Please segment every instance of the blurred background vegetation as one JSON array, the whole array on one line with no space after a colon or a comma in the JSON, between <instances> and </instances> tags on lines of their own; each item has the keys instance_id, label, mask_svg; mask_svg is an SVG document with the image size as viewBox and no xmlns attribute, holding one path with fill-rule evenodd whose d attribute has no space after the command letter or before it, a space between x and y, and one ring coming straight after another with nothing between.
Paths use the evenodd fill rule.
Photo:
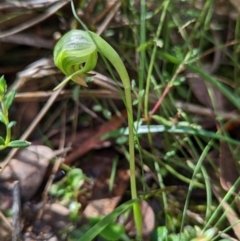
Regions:
<instances>
[{"instance_id":1,"label":"blurred background vegetation","mask_svg":"<svg viewBox=\"0 0 240 241\"><path fill-rule=\"evenodd\" d=\"M136 175L139 195L144 199L141 206L144 224L143 228L144 240L240 240L238 184L240 124L239 120L240 100L240 44L240 0L166 0L162 1L128 0L117 1L113 0L75 0L74 4L77 13L88 29L100 35L119 53L129 73L131 81L136 132ZM100 56L95 71L86 78L88 88L78 86L72 82L59 92L53 92L54 87L63 80L64 76L53 64L52 55L55 42L70 29L83 29L73 16L69 0L45 0L11 1L0 1L0 74L5 76L9 90L16 89L17 93L9 114L18 124L12 128L12 139L27 139L34 146L45 146L51 153L47 155L44 150L37 154L49 156L51 165L42 171L38 168L28 172L33 179L20 179L22 194L21 236L22 240L32 240L56 238L56 240L77 240L105 216L114 212L118 206L130 199L127 136L122 128L126 127L126 115L120 80L112 67L104 62ZM131 214L122 215L103 230L99 230L96 240L135 240L135 230ZM1 214L3 223L12 225L11 204L10 194L1 198ZM12 150L3 150L0 155L2 162L13 159ZM8 240L10 234L1 230L2 240ZM18 166L18 171L23 173L31 167ZM4 127L0 125L0 135L5 136ZM42 176L36 185L34 175ZM14 158L21 159L20 154L28 155L23 151ZM31 193L25 194L27 189L36 190Z\"/></svg>"}]
</instances>

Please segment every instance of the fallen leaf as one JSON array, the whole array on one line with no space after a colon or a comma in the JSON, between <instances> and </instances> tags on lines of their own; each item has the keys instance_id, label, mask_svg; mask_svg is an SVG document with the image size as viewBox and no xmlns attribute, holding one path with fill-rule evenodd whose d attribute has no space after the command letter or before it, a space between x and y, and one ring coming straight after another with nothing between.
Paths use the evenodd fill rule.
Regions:
<instances>
[{"instance_id":1,"label":"fallen leaf","mask_svg":"<svg viewBox=\"0 0 240 241\"><path fill-rule=\"evenodd\" d=\"M105 123L96 130L95 133L90 134L80 145L74 148L73 149L71 153L66 157L64 163L68 165L70 165L75 159L79 158L87 153L94 148L99 148L99 145L105 141L100 138L102 135L115 130L120 127L123 123L123 122L126 117L126 112L125 110L121 112L121 117L117 116L115 116L109 121Z\"/></svg>"},{"instance_id":2,"label":"fallen leaf","mask_svg":"<svg viewBox=\"0 0 240 241\"><path fill-rule=\"evenodd\" d=\"M220 144L220 160L219 164L220 172L220 181L221 185L225 191L229 191L229 190L234 184L237 180L239 176L239 175L236 164L230 149L228 143L221 141ZM237 189L235 192L238 193L240 190L239 185Z\"/></svg>"},{"instance_id":3,"label":"fallen leaf","mask_svg":"<svg viewBox=\"0 0 240 241\"><path fill-rule=\"evenodd\" d=\"M219 203L223 203L222 204L221 206L224 211L228 211L226 212L226 216L235 234L239 241L240 239L240 223L236 223L239 221L240 217L238 215L230 205L226 202L222 202L223 198L223 194L222 196L221 192L217 186L212 183L211 185L212 187L213 192L216 198L218 199Z\"/></svg>"},{"instance_id":4,"label":"fallen leaf","mask_svg":"<svg viewBox=\"0 0 240 241\"><path fill-rule=\"evenodd\" d=\"M114 180L113 190L109 190L111 170L112 166L112 154L108 152L108 156L106 157L101 156L97 156L90 160L82 166L83 171L89 176L91 176L94 181L94 185L92 189L91 201L90 199L88 203L82 214L87 218L97 216L105 216L110 213L115 209L125 192L129 184L129 170L122 166L122 162L117 168L116 173Z\"/></svg>"},{"instance_id":5,"label":"fallen leaf","mask_svg":"<svg viewBox=\"0 0 240 241\"><path fill-rule=\"evenodd\" d=\"M218 111L222 111L226 108L225 107L227 101L225 96L215 87L211 84L205 81L199 76L196 74L188 72L187 77L188 75L188 82L194 95L198 100L201 103L205 106L210 108L213 109L213 103L209 93L213 92L213 96L212 96L215 103L214 103L217 110Z\"/></svg>"},{"instance_id":6,"label":"fallen leaf","mask_svg":"<svg viewBox=\"0 0 240 241\"><path fill-rule=\"evenodd\" d=\"M94 217L105 216L109 214L114 210L121 198L121 196L116 196L118 197L106 198L99 199L93 200L91 200L85 209L83 213L84 217L89 218Z\"/></svg>"}]
</instances>

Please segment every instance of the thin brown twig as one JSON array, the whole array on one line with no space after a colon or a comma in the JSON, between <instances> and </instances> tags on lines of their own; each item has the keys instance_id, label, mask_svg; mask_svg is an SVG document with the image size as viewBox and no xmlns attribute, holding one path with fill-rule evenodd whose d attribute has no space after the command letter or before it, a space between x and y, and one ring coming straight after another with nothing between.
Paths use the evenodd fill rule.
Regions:
<instances>
[{"instance_id":1,"label":"thin brown twig","mask_svg":"<svg viewBox=\"0 0 240 241\"><path fill-rule=\"evenodd\" d=\"M13 186L12 197L13 195L13 203L12 207L13 215L12 219L13 224L12 233L12 241L20 241L21 239L21 209L20 192L20 186L19 181L14 181Z\"/></svg>"},{"instance_id":2,"label":"thin brown twig","mask_svg":"<svg viewBox=\"0 0 240 241\"><path fill-rule=\"evenodd\" d=\"M49 177L44 190L42 195L43 203L42 207L41 208L38 213L37 218L37 220L40 220L42 217L45 207L47 203L48 198L48 194L54 180L55 176L55 175L59 169L64 160L63 158L58 158L54 163L54 165L52 171L52 172Z\"/></svg>"},{"instance_id":3,"label":"thin brown twig","mask_svg":"<svg viewBox=\"0 0 240 241\"><path fill-rule=\"evenodd\" d=\"M62 0L64 1L59 1L55 4L49 8L48 7L47 11L40 15L39 15L35 18L23 23L24 24L17 25L17 27L14 27L8 30L4 31L1 33L0 34L0 38L6 37L17 33L22 31L35 25L43 21L60 9L69 2L71 1L69 0Z\"/></svg>"},{"instance_id":4,"label":"thin brown twig","mask_svg":"<svg viewBox=\"0 0 240 241\"><path fill-rule=\"evenodd\" d=\"M113 9L111 10L109 14L105 19L103 23L98 27L97 33L100 35L102 34L107 27L111 21L116 15L116 14L119 9L121 5L121 2L117 2L117 1L113 4L115 5Z\"/></svg>"}]
</instances>

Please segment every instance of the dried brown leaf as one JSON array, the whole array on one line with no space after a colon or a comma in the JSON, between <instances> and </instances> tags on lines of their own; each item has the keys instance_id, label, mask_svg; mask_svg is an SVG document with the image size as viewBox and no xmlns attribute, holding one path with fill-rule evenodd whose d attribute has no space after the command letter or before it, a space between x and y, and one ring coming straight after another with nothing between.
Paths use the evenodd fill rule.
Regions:
<instances>
[{"instance_id":1,"label":"dried brown leaf","mask_svg":"<svg viewBox=\"0 0 240 241\"><path fill-rule=\"evenodd\" d=\"M98 146L105 141L100 138L103 134L109 133L107 132L113 131L120 127L123 123L124 119L126 116L126 112L125 110L121 112L122 116L121 117L117 116L115 116L109 121L105 123L101 126L95 131L89 135L87 139L85 139L83 143L79 146L78 147L73 149L72 153L67 156L64 162L64 163L69 165L70 164L76 159L81 157L94 148L100 147ZM80 139L79 142L81 143Z\"/></svg>"},{"instance_id":2,"label":"dried brown leaf","mask_svg":"<svg viewBox=\"0 0 240 241\"><path fill-rule=\"evenodd\" d=\"M230 149L228 144L225 142L221 141L220 144L220 160L219 164L220 170L220 181L221 185L225 191L228 191L234 184L237 180L239 176L239 175L236 164ZM239 186L238 189L235 191L238 192L240 191Z\"/></svg>"},{"instance_id":3,"label":"dried brown leaf","mask_svg":"<svg viewBox=\"0 0 240 241\"><path fill-rule=\"evenodd\" d=\"M192 91L197 99L198 99L198 101L207 107L213 109L213 105L214 106L211 98L209 94L209 92L210 90L213 94L214 101L215 106L218 111L223 111L225 107L227 100L225 96L215 87L209 83L205 82L201 77L195 74L189 72L188 75L188 82Z\"/></svg>"},{"instance_id":4,"label":"dried brown leaf","mask_svg":"<svg viewBox=\"0 0 240 241\"><path fill-rule=\"evenodd\" d=\"M238 215L227 202L223 202L222 205L223 210L226 211L227 209L226 216L231 226L232 224L233 226L232 228L235 234L239 241L240 239L240 223L236 224L239 220L240 219ZM222 202L223 196L221 193L221 192L217 186L213 184L212 185L213 192L216 198L218 199L219 203Z\"/></svg>"}]
</instances>

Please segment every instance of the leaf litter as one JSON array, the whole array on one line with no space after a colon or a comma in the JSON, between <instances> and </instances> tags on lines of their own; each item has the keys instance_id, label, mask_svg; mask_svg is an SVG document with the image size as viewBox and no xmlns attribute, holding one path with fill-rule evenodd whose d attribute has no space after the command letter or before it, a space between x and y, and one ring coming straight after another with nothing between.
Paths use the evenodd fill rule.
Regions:
<instances>
[{"instance_id":1,"label":"leaf litter","mask_svg":"<svg viewBox=\"0 0 240 241\"><path fill-rule=\"evenodd\" d=\"M19 130L15 129L15 136L22 132L28 126L42 107L42 103L49 97L48 92L52 90L56 82L62 78L49 59L50 51L53 47L57 34L65 31L76 24L73 19L57 16L57 10L71 17L71 12L67 6L70 1L29 1L13 2L6 1L0 4L1 19L0 26L0 72L8 77L10 88L19 88L19 94L28 94L36 98L38 89L42 89L41 94L44 98L35 99L35 103L28 103L29 99L22 97L21 101L26 103L18 104L12 114L21 125ZM78 128L74 142L71 139L73 130L71 126L72 120L77 117L68 112L65 146L70 146L71 151L63 156L63 163L59 166L68 170L64 165L81 168L88 178L83 184L84 190L77 198L82 206L79 212L79 217L83 217L82 220L97 216L105 216L110 213L128 196L129 173L123 151L116 148L113 140L101 140L102 135L115 130L126 124L126 113L122 111L104 123L89 119L81 108L79 113L83 116L82 123ZM12 206L11 182L18 179L21 191L23 216L24 224L22 228L26 240L35 240L52 236L61 240L63 234L58 231L69 225L71 230L70 208L56 198L50 195L47 203L43 202L42 193L43 189L42 185L47 182L54 158L59 144L61 124L54 122L51 127L55 130L54 138L46 139L50 131L41 134L41 128L44 124L39 122L29 135L36 144L24 150L19 151L1 173L1 179L8 182L6 187L0 187L7 196L1 195L1 209L3 213ZM219 89L208 82L196 73L187 70L185 74L192 94L196 99L198 108L204 106L211 114L208 123L208 129L226 132L235 139L240 139L232 133L228 123L221 126L216 118L219 111L230 116L234 108ZM239 176L236 148L230 146L226 141L220 141L218 155L218 176L213 180L218 182L218 189L212 184L213 193L220 203L224 198L223 190L227 192L234 186ZM120 5L115 1L106 3L104 11L100 11L96 1L90 1L80 13L87 25L96 24L99 32L113 28L117 28L130 24L124 15L119 17L119 11ZM157 224L154 209L144 200L141 207L144 217L144 232L146 240L150 240L150 235ZM222 51L220 58L219 51L215 50L213 58L209 60L207 56L201 64L213 61L214 71L208 71L208 74L217 76L221 74L221 68L226 58L227 53ZM90 89L87 93L81 90L85 99L84 104L91 107L93 101L90 97L103 91L102 97L106 96L107 86L92 80L95 89ZM126 219L121 215L118 220L126 229L129 236L134 236L133 221L131 215ZM225 214L231 226L239 219L238 213L225 203L221 206L225 210L232 209ZM228 12L223 11L219 2L214 11L221 16L227 16L231 10L230 21L235 21L236 9L232 11L232 6L227 3ZM113 190L109 190L111 172L115 155L121 155L114 178ZM9 235L9 220L5 221L1 220L0 240L6 240ZM114 80L110 79L112 88L112 99L119 98ZM52 103L49 112L53 111L59 104L64 92L62 90L56 103ZM237 225L233 230L238 240L240 236ZM72 102L70 90L65 100ZM50 113L46 112L43 118L43 123L48 118ZM169 183L179 185L179 181L173 179ZM202 9L201 3L195 4L196 9ZM79 219L75 224L79 227L83 225ZM42 210L41 220L35 219ZM170 194L170 203L176 201ZM205 117L205 113L201 112L198 117ZM179 208L178 204L174 203L171 207ZM156 95L150 103L156 103ZM222 44L214 43L216 49ZM238 193L239 187L236 187L234 194ZM115 102L122 109L121 103ZM101 112L96 114L102 118ZM200 124L204 126L206 119ZM223 39L223 44L229 40ZM208 176L215 176L210 172ZM201 192L195 195L201 196ZM150 9L154 7L149 4ZM191 112L195 113L196 108ZM25 51L20 50L25 47ZM164 159L168 157L160 156ZM233 132L237 130L233 128Z\"/></svg>"}]
</instances>

